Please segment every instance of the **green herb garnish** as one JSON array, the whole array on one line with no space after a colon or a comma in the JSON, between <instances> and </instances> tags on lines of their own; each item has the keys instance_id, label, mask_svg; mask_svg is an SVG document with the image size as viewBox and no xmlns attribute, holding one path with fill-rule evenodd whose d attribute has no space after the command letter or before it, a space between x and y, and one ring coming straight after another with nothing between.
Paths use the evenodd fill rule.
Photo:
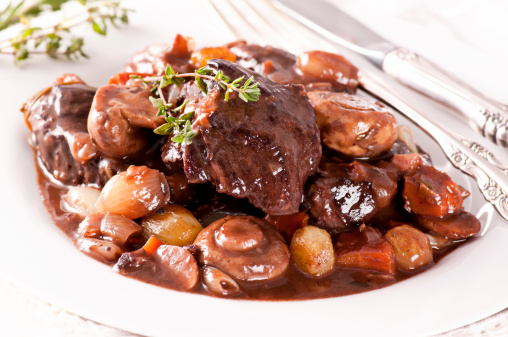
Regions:
<instances>
[{"instance_id":1,"label":"green herb garnish","mask_svg":"<svg viewBox=\"0 0 508 337\"><path fill-rule=\"evenodd\" d=\"M63 56L69 59L76 59L80 57L87 57L83 50L84 39L71 35L71 29L82 24L90 24L95 32L106 36L108 23L118 28L118 23L127 23L129 10L120 6L121 0L44 0L27 1L23 0L17 6L10 3L4 9L0 9L0 31L19 22L26 27L20 31L13 37L0 41L0 54L13 55L16 64L28 59L30 55L45 54L53 58ZM31 26L31 18L43 15L53 11L61 10L61 5L67 2L78 2L84 7L82 11L76 15L46 27L39 27Z\"/></svg>"},{"instance_id":2,"label":"green herb garnish","mask_svg":"<svg viewBox=\"0 0 508 337\"><path fill-rule=\"evenodd\" d=\"M253 75L240 86L240 82L244 79L244 76L238 78L233 81L220 70L214 77L211 70L203 67L192 73L179 74L168 64L163 75L143 77L138 75L131 75L130 77L136 80L143 82L148 89L151 85L151 91L159 97L149 97L154 107L158 109L157 116L164 116L166 123L155 129L154 133L161 135L169 135L173 133L172 141L179 143L192 144L192 138L196 136L197 132L192 130L190 122L195 112L193 111L174 117L183 111L188 101L186 101L179 107L171 109L172 103L167 103L161 90L167 86L173 84L178 86L184 82L186 77L194 77L196 85L201 89L204 94L208 93L207 86L203 79L213 80L218 82L222 89L226 91L224 99L228 102L230 93L237 92L239 98L246 102L253 101L258 101L261 93L257 82L253 83Z\"/></svg>"}]
</instances>

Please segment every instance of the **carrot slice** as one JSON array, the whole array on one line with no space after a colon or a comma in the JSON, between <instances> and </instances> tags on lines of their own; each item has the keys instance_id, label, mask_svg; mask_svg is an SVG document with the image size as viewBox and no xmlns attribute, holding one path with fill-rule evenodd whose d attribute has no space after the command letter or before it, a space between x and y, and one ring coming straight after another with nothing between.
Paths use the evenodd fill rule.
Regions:
<instances>
[{"instance_id":1,"label":"carrot slice","mask_svg":"<svg viewBox=\"0 0 508 337\"><path fill-rule=\"evenodd\" d=\"M148 255L153 255L162 244L163 246L163 243L158 239L154 236L151 236L142 248L145 250Z\"/></svg>"},{"instance_id":2,"label":"carrot slice","mask_svg":"<svg viewBox=\"0 0 508 337\"><path fill-rule=\"evenodd\" d=\"M336 246L336 251L337 255L336 264L341 267L352 268L383 272L391 275L395 274L395 264L393 247L381 234L378 229L363 225L357 230L341 233L338 238Z\"/></svg>"},{"instance_id":3,"label":"carrot slice","mask_svg":"<svg viewBox=\"0 0 508 337\"><path fill-rule=\"evenodd\" d=\"M298 229L302 228L308 224L309 216L306 212L299 212L294 214L277 216L273 215L266 215L264 220L266 220L276 227L286 240L291 241L294 234Z\"/></svg>"},{"instance_id":4,"label":"carrot slice","mask_svg":"<svg viewBox=\"0 0 508 337\"><path fill-rule=\"evenodd\" d=\"M131 79L131 75L144 77L153 75L154 74L142 73L132 73L126 72L124 73L119 73L112 76L109 80L108 84L122 85L126 85L129 80Z\"/></svg>"}]
</instances>

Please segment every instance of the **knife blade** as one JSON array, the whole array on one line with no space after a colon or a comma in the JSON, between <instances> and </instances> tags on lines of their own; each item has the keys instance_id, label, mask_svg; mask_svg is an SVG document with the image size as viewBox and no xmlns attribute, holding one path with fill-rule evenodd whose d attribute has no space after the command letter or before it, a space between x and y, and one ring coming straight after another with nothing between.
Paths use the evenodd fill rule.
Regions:
<instances>
[{"instance_id":1,"label":"knife blade","mask_svg":"<svg viewBox=\"0 0 508 337\"><path fill-rule=\"evenodd\" d=\"M467 119L470 125L479 131L484 137L501 146L508 147L508 111L507 107L487 97L425 58L407 49L395 45L381 37L366 26L333 5L323 0L273 0L274 5L280 10L329 40L362 55L385 72L411 88L451 108Z\"/></svg>"}]
</instances>

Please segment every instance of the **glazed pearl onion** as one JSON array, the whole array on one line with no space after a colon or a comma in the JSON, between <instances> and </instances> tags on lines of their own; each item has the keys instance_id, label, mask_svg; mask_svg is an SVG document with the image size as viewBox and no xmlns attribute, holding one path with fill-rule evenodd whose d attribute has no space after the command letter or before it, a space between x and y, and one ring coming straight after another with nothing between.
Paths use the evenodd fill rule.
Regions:
<instances>
[{"instance_id":1,"label":"glazed pearl onion","mask_svg":"<svg viewBox=\"0 0 508 337\"><path fill-rule=\"evenodd\" d=\"M109 237L114 243L124 245L132 235L141 233L142 227L132 220L120 215L111 213L103 214L98 213L87 216L80 224L78 230L78 234L83 237L90 238L97 238L101 236Z\"/></svg>"},{"instance_id":2,"label":"glazed pearl onion","mask_svg":"<svg viewBox=\"0 0 508 337\"><path fill-rule=\"evenodd\" d=\"M62 209L63 209L69 212L78 214L84 217L93 213L97 211L94 206L99 197L100 193L98 189L90 187L72 186L74 187L70 187L67 193L62 200Z\"/></svg>"},{"instance_id":3,"label":"glazed pearl onion","mask_svg":"<svg viewBox=\"0 0 508 337\"><path fill-rule=\"evenodd\" d=\"M193 215L190 211L183 207L175 204L168 204L162 208L141 220L141 225L145 234L147 237L154 236L164 243L170 245L183 246L192 244L198 234L203 228L197 219Z\"/></svg>"},{"instance_id":4,"label":"glazed pearl onion","mask_svg":"<svg viewBox=\"0 0 508 337\"><path fill-rule=\"evenodd\" d=\"M225 273L218 269L213 267L208 266L204 266L201 270L203 284L205 285L207 289L217 295L228 296L239 294L241 291L239 286L235 280Z\"/></svg>"},{"instance_id":5,"label":"glazed pearl onion","mask_svg":"<svg viewBox=\"0 0 508 337\"><path fill-rule=\"evenodd\" d=\"M143 166L130 166L127 170L116 175L107 182L103 189L95 206L100 213L106 213L108 212L124 216L130 219L136 219L147 215L153 212L167 203L169 199L169 188L166 180L163 174L156 170Z\"/></svg>"},{"instance_id":6,"label":"glazed pearl onion","mask_svg":"<svg viewBox=\"0 0 508 337\"><path fill-rule=\"evenodd\" d=\"M100 260L104 260L108 262L115 261L121 256L122 252L121 248L115 244L111 242L99 239L91 238L79 238L76 242L77 247L82 251Z\"/></svg>"}]
</instances>

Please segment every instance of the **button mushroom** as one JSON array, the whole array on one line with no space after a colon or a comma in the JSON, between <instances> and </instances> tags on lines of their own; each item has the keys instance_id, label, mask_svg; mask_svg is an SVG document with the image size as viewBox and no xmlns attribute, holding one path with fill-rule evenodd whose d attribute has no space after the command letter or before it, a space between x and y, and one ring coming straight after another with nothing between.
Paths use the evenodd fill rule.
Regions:
<instances>
[{"instance_id":1,"label":"button mushroom","mask_svg":"<svg viewBox=\"0 0 508 337\"><path fill-rule=\"evenodd\" d=\"M163 124L164 120L161 116L157 116L158 111L148 99L151 95L150 90L135 86L133 87L109 84L98 89L95 95L88 118L88 131L94 144L103 152L112 157L117 158L134 155L145 148L149 141L149 137L151 134L148 129L154 129Z\"/></svg>"},{"instance_id":2,"label":"button mushroom","mask_svg":"<svg viewBox=\"0 0 508 337\"><path fill-rule=\"evenodd\" d=\"M289 264L289 250L284 240L278 231L267 221L251 216L229 216L214 222L200 232L194 243L199 247L198 260L202 264L215 267L239 280L248 281L271 280L276 278L285 272Z\"/></svg>"},{"instance_id":3,"label":"button mushroom","mask_svg":"<svg viewBox=\"0 0 508 337\"><path fill-rule=\"evenodd\" d=\"M393 115L388 112L379 102L356 95L323 91L308 92L309 99L313 107L321 133L322 143L326 146L348 157L357 158L373 158L389 150L397 139L397 123Z\"/></svg>"}]
</instances>

